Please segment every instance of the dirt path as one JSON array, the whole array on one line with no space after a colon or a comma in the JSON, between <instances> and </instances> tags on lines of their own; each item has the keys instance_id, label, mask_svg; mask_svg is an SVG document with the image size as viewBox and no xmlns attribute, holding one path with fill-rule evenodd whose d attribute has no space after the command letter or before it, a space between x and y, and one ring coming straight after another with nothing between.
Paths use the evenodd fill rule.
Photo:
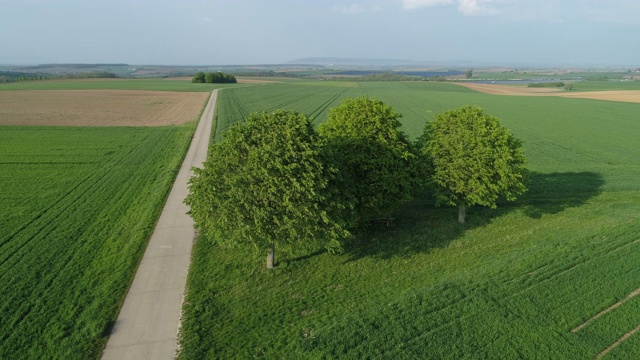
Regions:
<instances>
[{"instance_id":1,"label":"dirt path","mask_svg":"<svg viewBox=\"0 0 640 360\"><path fill-rule=\"evenodd\" d=\"M186 213L188 208L183 202L188 192L188 181L193 174L192 167L199 166L206 160L217 94L217 90L214 90L200 120L189 149L172 188L129 291L127 295L102 356L102 359L173 359L175 355L182 302L190 260L194 233L193 221Z\"/></svg>"}]
</instances>

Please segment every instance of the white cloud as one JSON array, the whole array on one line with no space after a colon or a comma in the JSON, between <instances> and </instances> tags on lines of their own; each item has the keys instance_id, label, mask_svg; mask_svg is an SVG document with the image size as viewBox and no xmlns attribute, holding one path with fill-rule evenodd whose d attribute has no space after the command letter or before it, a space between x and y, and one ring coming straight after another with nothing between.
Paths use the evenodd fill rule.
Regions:
<instances>
[{"instance_id":1,"label":"white cloud","mask_svg":"<svg viewBox=\"0 0 640 360\"><path fill-rule=\"evenodd\" d=\"M403 0L403 7L406 9L414 9L424 7L449 6L456 5L459 12L467 16L480 15L495 15L501 12L491 5L512 2L511 0Z\"/></svg>"},{"instance_id":2,"label":"white cloud","mask_svg":"<svg viewBox=\"0 0 640 360\"><path fill-rule=\"evenodd\" d=\"M212 22L212 19L208 17L204 17L200 20L202 20L202 22L208 23Z\"/></svg>"},{"instance_id":3,"label":"white cloud","mask_svg":"<svg viewBox=\"0 0 640 360\"><path fill-rule=\"evenodd\" d=\"M465 15L494 15L500 12L494 8L488 6L495 1L489 0L459 0L458 6L458 10Z\"/></svg>"},{"instance_id":4,"label":"white cloud","mask_svg":"<svg viewBox=\"0 0 640 360\"><path fill-rule=\"evenodd\" d=\"M403 0L403 5L405 9L412 9L424 7L428 7L448 5L454 4L454 0Z\"/></svg>"},{"instance_id":5,"label":"white cloud","mask_svg":"<svg viewBox=\"0 0 640 360\"><path fill-rule=\"evenodd\" d=\"M333 10L345 14L357 14L362 13L366 11L365 7L359 4L352 4L352 5L344 7L334 7Z\"/></svg>"}]
</instances>

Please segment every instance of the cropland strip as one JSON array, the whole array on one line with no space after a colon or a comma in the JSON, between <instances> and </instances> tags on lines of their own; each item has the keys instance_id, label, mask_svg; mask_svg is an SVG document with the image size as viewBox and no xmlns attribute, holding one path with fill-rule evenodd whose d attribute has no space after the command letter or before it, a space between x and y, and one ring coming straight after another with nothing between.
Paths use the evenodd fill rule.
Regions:
<instances>
[{"instance_id":1,"label":"cropland strip","mask_svg":"<svg viewBox=\"0 0 640 360\"><path fill-rule=\"evenodd\" d=\"M489 84L464 84L460 83L459 85L487 94L498 95L521 96L553 96L569 98L578 98L600 100L625 102L640 103L640 90L634 90L597 91L577 92L570 92L553 88L531 88Z\"/></svg>"},{"instance_id":2,"label":"cropland strip","mask_svg":"<svg viewBox=\"0 0 640 360\"><path fill-rule=\"evenodd\" d=\"M640 331L640 325L639 325L624 335L614 343L598 354L595 358L595 359L599 359L601 358L614 349L630 337L632 336L639 331Z\"/></svg>"},{"instance_id":3,"label":"cropland strip","mask_svg":"<svg viewBox=\"0 0 640 360\"><path fill-rule=\"evenodd\" d=\"M21 90L19 91L0 91L0 125L81 126L160 126L181 124L195 120L208 96L207 92L182 92L119 90Z\"/></svg>"},{"instance_id":4,"label":"cropland strip","mask_svg":"<svg viewBox=\"0 0 640 360\"><path fill-rule=\"evenodd\" d=\"M595 320L623 304L629 300L640 294L640 287L632 292L623 299L604 310L600 312L585 322L570 331L573 333L576 333L588 325Z\"/></svg>"}]
</instances>

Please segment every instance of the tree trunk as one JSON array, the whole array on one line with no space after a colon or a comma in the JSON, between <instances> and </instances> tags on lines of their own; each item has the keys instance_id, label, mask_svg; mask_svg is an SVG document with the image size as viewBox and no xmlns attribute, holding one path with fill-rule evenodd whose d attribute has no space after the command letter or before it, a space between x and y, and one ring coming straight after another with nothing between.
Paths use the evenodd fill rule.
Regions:
<instances>
[{"instance_id":1,"label":"tree trunk","mask_svg":"<svg viewBox=\"0 0 640 360\"><path fill-rule=\"evenodd\" d=\"M271 248L267 256L266 264L266 268L268 269L272 269L275 265L275 244L272 244Z\"/></svg>"},{"instance_id":2,"label":"tree trunk","mask_svg":"<svg viewBox=\"0 0 640 360\"><path fill-rule=\"evenodd\" d=\"M466 215L466 208L464 203L460 203L458 206L458 221L460 224L464 224L465 223Z\"/></svg>"}]
</instances>

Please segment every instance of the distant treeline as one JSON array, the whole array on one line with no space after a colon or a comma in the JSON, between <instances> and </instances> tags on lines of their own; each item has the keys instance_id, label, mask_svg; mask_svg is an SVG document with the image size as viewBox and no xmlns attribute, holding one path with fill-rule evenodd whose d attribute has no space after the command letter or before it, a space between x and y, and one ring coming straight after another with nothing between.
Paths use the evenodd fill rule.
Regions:
<instances>
[{"instance_id":1,"label":"distant treeline","mask_svg":"<svg viewBox=\"0 0 640 360\"><path fill-rule=\"evenodd\" d=\"M424 77L399 75L394 73L376 73L363 76L337 76L325 77L325 79L336 81L365 82L382 81L422 81L426 79Z\"/></svg>"},{"instance_id":2,"label":"distant treeline","mask_svg":"<svg viewBox=\"0 0 640 360\"><path fill-rule=\"evenodd\" d=\"M202 72L198 72L192 79L192 83L238 83L234 75L228 74L220 72L212 72L206 73Z\"/></svg>"},{"instance_id":3,"label":"distant treeline","mask_svg":"<svg viewBox=\"0 0 640 360\"><path fill-rule=\"evenodd\" d=\"M128 66L127 64L121 63L115 63L111 64L107 63L89 64L76 63L74 64L66 64L41 64L33 66L29 66L29 69L57 68L73 68L82 69L86 68L105 67L117 67Z\"/></svg>"},{"instance_id":4,"label":"distant treeline","mask_svg":"<svg viewBox=\"0 0 640 360\"><path fill-rule=\"evenodd\" d=\"M423 77L427 78L436 77L449 77L463 75L465 74L465 71L454 70L442 71L395 71L391 72L387 71L371 70L354 70L350 71L343 71L334 73L334 75L357 76L362 76L378 74L388 74L410 76Z\"/></svg>"},{"instance_id":5,"label":"distant treeline","mask_svg":"<svg viewBox=\"0 0 640 360\"><path fill-rule=\"evenodd\" d=\"M530 88L555 88L564 87L566 83L562 82L542 82L538 83L529 83L528 86Z\"/></svg>"},{"instance_id":6,"label":"distant treeline","mask_svg":"<svg viewBox=\"0 0 640 360\"><path fill-rule=\"evenodd\" d=\"M36 73L28 73L5 71L0 71L0 82L14 82L31 81L55 79L73 79L96 78L115 78L117 77L115 73L107 72L96 72L72 74L56 75Z\"/></svg>"}]
</instances>

